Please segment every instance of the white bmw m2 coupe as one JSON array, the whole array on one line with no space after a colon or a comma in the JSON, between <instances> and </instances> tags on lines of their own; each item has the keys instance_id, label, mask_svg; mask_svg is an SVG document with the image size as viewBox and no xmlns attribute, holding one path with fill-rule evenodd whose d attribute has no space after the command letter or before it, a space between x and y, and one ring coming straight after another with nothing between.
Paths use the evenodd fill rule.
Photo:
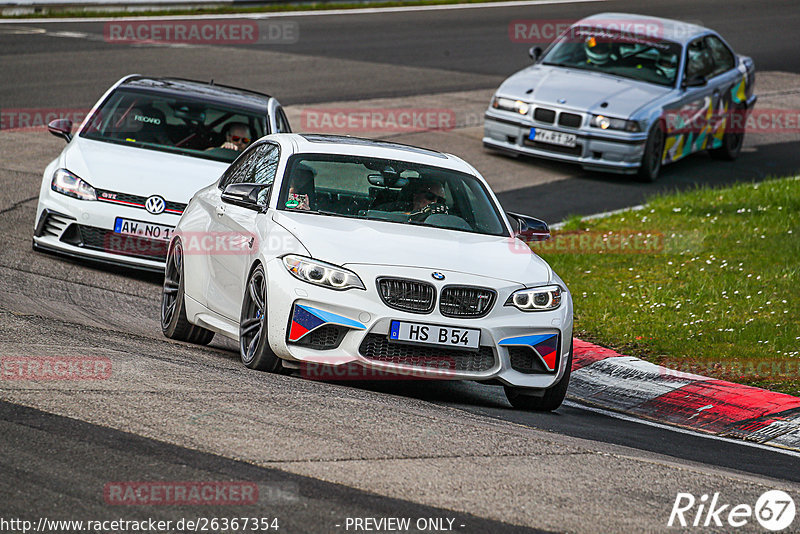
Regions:
<instances>
[{"instance_id":1,"label":"white bmw m2 coupe","mask_svg":"<svg viewBox=\"0 0 800 534\"><path fill-rule=\"evenodd\" d=\"M349 366L399 377L412 375L435 379L484 381L503 384L511 405L522 409L553 410L562 403L569 380L572 357L572 300L565 284L525 242L549 237L547 224L523 215L505 214L486 182L472 166L455 156L400 144L339 136L281 134L265 136L246 150L215 183L197 192L186 208L170 240L161 307L162 331L170 338L207 344L216 332L238 341L242 362L249 368L274 372L313 366Z\"/></svg>"}]
</instances>

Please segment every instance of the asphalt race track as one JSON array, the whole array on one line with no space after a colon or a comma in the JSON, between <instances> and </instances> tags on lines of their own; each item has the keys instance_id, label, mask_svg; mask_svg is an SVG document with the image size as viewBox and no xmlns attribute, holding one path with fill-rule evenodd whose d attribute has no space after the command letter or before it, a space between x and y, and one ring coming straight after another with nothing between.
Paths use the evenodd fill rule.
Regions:
<instances>
[{"instance_id":1,"label":"asphalt race track","mask_svg":"<svg viewBox=\"0 0 800 534\"><path fill-rule=\"evenodd\" d=\"M552 414L531 414L511 409L498 386L424 382L325 383L249 371L242 366L232 344L219 337L203 349L163 338L158 322L159 277L105 268L31 252L30 244L41 173L64 142L39 131L0 131L0 230L0 355L108 357L113 369L110 379L88 383L0 381L0 518L99 519L169 519L230 516L279 518L282 532L346 532L347 517L448 518L457 532L569 531L574 532L664 532L677 492L720 494L725 503L753 503L767 489L800 490L799 455L625 420L569 403ZM375 105L466 106L475 116L504 77L527 64L527 45L509 41L507 24L514 19L573 19L599 11L630 11L697 21L721 31L737 51L753 56L765 83L757 85L774 107L800 107L800 56L796 52L800 7L796 2L680 1L667 3L623 1L285 17L300 24L296 43L231 46L127 46L103 42L103 22L48 22L0 23L0 110L88 109L111 83L129 72L206 79L268 91L290 107L292 123L306 109L368 101ZM739 161L727 165L698 154L666 169L659 183L641 184L619 176L589 173L568 165L507 157L485 152L480 145L480 124L467 120L453 131L383 135L397 140L451 151L474 163L496 189L505 206L555 222L572 213L588 214L637 204L655 192L800 172L797 134L749 138ZM248 481L259 486L259 500L243 506L116 506L104 500L103 487L117 481ZM753 523L737 531L762 531Z\"/></svg>"}]
</instances>

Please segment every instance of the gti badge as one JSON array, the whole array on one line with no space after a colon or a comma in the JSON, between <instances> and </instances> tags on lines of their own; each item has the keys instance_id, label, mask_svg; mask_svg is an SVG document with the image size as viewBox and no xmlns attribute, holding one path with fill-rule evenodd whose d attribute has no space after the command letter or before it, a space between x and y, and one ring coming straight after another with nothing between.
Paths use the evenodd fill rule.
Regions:
<instances>
[{"instance_id":1,"label":"gti badge","mask_svg":"<svg viewBox=\"0 0 800 534\"><path fill-rule=\"evenodd\" d=\"M161 196L154 195L146 199L145 205L145 209L149 212L153 214L160 214L165 210L166 206L165 200Z\"/></svg>"},{"instance_id":2,"label":"gti badge","mask_svg":"<svg viewBox=\"0 0 800 534\"><path fill-rule=\"evenodd\" d=\"M443 280L445 279L445 275L440 272L434 272L433 271L432 276L435 280Z\"/></svg>"}]
</instances>

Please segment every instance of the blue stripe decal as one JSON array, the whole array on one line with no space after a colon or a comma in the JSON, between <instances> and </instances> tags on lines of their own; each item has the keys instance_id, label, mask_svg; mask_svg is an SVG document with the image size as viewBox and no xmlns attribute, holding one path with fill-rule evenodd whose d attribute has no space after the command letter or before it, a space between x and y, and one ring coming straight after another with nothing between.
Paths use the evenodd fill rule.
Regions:
<instances>
[{"instance_id":1,"label":"blue stripe decal","mask_svg":"<svg viewBox=\"0 0 800 534\"><path fill-rule=\"evenodd\" d=\"M501 346L516 346L523 345L534 346L556 335L557 334L540 334L538 335L532 335L513 337L501 340L498 344Z\"/></svg>"},{"instance_id":2,"label":"blue stripe decal","mask_svg":"<svg viewBox=\"0 0 800 534\"><path fill-rule=\"evenodd\" d=\"M315 316L325 322L362 330L366 329L365 325L359 322L337 314L318 309L308 306L298 304L297 307Z\"/></svg>"}]
</instances>

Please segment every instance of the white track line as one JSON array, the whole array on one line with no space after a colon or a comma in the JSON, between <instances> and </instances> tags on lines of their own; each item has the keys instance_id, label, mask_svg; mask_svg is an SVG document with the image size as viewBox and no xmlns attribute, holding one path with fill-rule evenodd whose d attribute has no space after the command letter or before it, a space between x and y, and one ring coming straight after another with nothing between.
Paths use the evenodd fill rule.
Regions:
<instances>
[{"instance_id":1,"label":"white track line","mask_svg":"<svg viewBox=\"0 0 800 534\"><path fill-rule=\"evenodd\" d=\"M572 408L580 409L622 420L642 424L662 429L703 438L756 448L800 458L800 452L775 446L766 445L759 443L719 436L712 434L703 433L692 430L660 423L623 414L571 401L565 400L563 404Z\"/></svg>"},{"instance_id":2,"label":"white track line","mask_svg":"<svg viewBox=\"0 0 800 534\"><path fill-rule=\"evenodd\" d=\"M133 12L128 12L127 16L82 18L41 18L19 19L0 19L0 24L38 24L61 23L90 22L104 22L131 19L139 21L158 20L188 20L249 19L266 19L284 17L303 17L337 15L354 15L447 10L535 6L541 5L583 3L594 2L603 2L607 0L529 0L525 1L512 1L481 3L413 6L404 6L380 8L367 8L277 12L204 15L180 15L139 17Z\"/></svg>"}]
</instances>

